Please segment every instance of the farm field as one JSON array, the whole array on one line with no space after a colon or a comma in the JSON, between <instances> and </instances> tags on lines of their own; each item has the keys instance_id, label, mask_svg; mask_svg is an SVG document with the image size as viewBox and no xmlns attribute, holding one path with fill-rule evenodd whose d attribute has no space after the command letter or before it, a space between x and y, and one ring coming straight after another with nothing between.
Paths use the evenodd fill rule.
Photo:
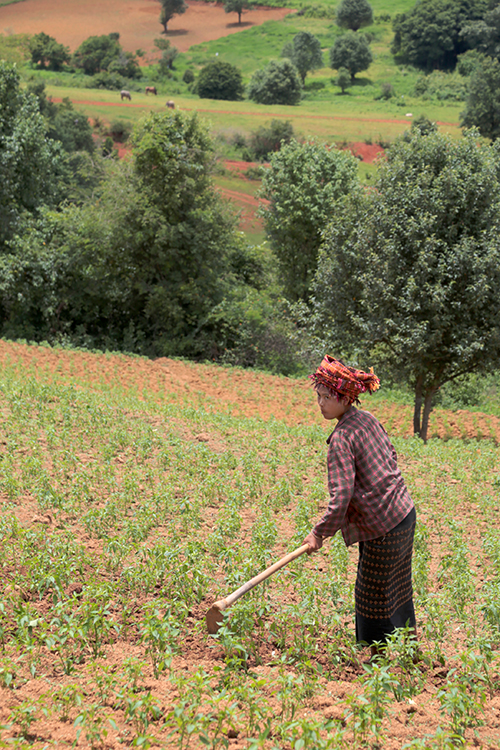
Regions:
<instances>
[{"instance_id":1,"label":"farm field","mask_svg":"<svg viewBox=\"0 0 500 750\"><path fill-rule=\"evenodd\" d=\"M325 443L329 427L320 419L309 383L231 368L56 349L2 341L0 345L2 426L0 440L0 540L3 571L0 598L0 742L7 747L280 748L403 748L500 747L500 528L499 524L500 420L492 415L436 410L430 432L445 437L424 443L410 436L411 406L394 402L384 390L362 404L384 422L394 442L419 516L413 573L421 658L415 665L411 645L396 637L386 658L372 665L363 664L366 653L355 648L352 613L356 550L335 537L314 558L301 558L235 604L217 638L207 635L203 617L210 604L299 544L326 503Z\"/></svg>"}]
</instances>

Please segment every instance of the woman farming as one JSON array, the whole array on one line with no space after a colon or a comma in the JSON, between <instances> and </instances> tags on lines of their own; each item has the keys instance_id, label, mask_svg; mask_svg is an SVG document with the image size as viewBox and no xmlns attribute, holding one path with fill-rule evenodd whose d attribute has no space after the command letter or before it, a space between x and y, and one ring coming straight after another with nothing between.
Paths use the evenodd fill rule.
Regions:
<instances>
[{"instance_id":1,"label":"woman farming","mask_svg":"<svg viewBox=\"0 0 500 750\"><path fill-rule=\"evenodd\" d=\"M339 421L327 440L328 448L327 461L330 501L325 514L303 541L310 546L309 554L320 549L324 538L331 537L340 529L347 546L359 542L359 558L355 592L355 612L356 640L371 645L373 654L377 653L376 642L383 642L396 628L408 626L416 632L411 573L411 563L416 514L413 504L397 464L397 456L385 430L373 415L354 406L362 393L376 391L379 387L379 380L374 374L356 370L327 355L311 378L317 394L318 404L324 419Z\"/></svg>"}]
</instances>

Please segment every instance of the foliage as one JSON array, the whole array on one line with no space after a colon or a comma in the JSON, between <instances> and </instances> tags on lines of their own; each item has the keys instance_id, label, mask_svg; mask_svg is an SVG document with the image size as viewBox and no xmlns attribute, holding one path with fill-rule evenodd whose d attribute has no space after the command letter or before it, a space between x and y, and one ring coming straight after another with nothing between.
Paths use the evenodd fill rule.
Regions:
<instances>
[{"instance_id":1,"label":"foliage","mask_svg":"<svg viewBox=\"0 0 500 750\"><path fill-rule=\"evenodd\" d=\"M107 72L111 75L123 76L127 78L138 78L142 76L135 54L123 50L119 42L119 35L115 33L105 35L89 37L78 47L73 56L73 64L87 75L92 76L98 73Z\"/></svg>"},{"instance_id":2,"label":"foliage","mask_svg":"<svg viewBox=\"0 0 500 750\"><path fill-rule=\"evenodd\" d=\"M304 31L295 35L291 43L287 43L282 50L282 56L289 58L298 71L304 86L307 73L323 66L323 60L320 40L310 32Z\"/></svg>"},{"instance_id":3,"label":"foliage","mask_svg":"<svg viewBox=\"0 0 500 750\"><path fill-rule=\"evenodd\" d=\"M196 82L195 91L201 98L227 100L238 100L243 98L244 90L241 72L237 67L227 62L217 60L211 62L204 66L200 72Z\"/></svg>"},{"instance_id":4,"label":"foliage","mask_svg":"<svg viewBox=\"0 0 500 750\"><path fill-rule=\"evenodd\" d=\"M487 0L420 0L409 12L397 15L392 23L395 34L391 50L398 60L429 71L435 69L447 70L454 69L458 55L465 52L468 46L460 31L469 22L481 19L487 7Z\"/></svg>"},{"instance_id":5,"label":"foliage","mask_svg":"<svg viewBox=\"0 0 500 750\"><path fill-rule=\"evenodd\" d=\"M346 68L349 72L351 76L351 80L354 80L356 74L368 69L373 59L369 45L365 35L356 33L350 31L336 39L334 44L330 49L330 66L334 69Z\"/></svg>"},{"instance_id":6,"label":"foliage","mask_svg":"<svg viewBox=\"0 0 500 750\"><path fill-rule=\"evenodd\" d=\"M224 0L224 9L226 13L238 13L238 23L241 24L241 15L245 9L250 9L253 7L250 0Z\"/></svg>"},{"instance_id":7,"label":"foliage","mask_svg":"<svg viewBox=\"0 0 500 750\"><path fill-rule=\"evenodd\" d=\"M170 71L174 69L173 63L179 54L179 50L171 44L170 40L158 38L154 42L156 48L162 52L161 57L158 64L160 73L170 78L171 74Z\"/></svg>"},{"instance_id":8,"label":"foliage","mask_svg":"<svg viewBox=\"0 0 500 750\"><path fill-rule=\"evenodd\" d=\"M69 63L71 59L69 48L61 44L57 43L56 39L42 32L32 36L29 42L32 64L38 65L42 68L48 67L51 70L60 70L65 63Z\"/></svg>"},{"instance_id":9,"label":"foliage","mask_svg":"<svg viewBox=\"0 0 500 750\"><path fill-rule=\"evenodd\" d=\"M183 14L187 10L187 6L184 0L160 0L161 5L160 18L160 22L163 26L165 34L168 30L168 23L173 17L175 15Z\"/></svg>"},{"instance_id":10,"label":"foliage","mask_svg":"<svg viewBox=\"0 0 500 750\"><path fill-rule=\"evenodd\" d=\"M291 121L287 120L277 120L273 119L268 125L261 125L256 131L251 134L250 143L250 148L253 155L256 160L264 161L268 159L272 153L279 151L283 143L288 143L296 136Z\"/></svg>"},{"instance_id":11,"label":"foliage","mask_svg":"<svg viewBox=\"0 0 500 750\"><path fill-rule=\"evenodd\" d=\"M466 25L461 29L461 35L471 49L483 54L499 59L500 57L500 6L496 5L479 20L473 22Z\"/></svg>"},{"instance_id":12,"label":"foliage","mask_svg":"<svg viewBox=\"0 0 500 750\"><path fill-rule=\"evenodd\" d=\"M386 164L381 165L375 193L368 195L355 194L335 213L318 265L313 291L316 303L314 324L317 335L328 336L329 345L345 351L363 351L369 356L383 362L393 374L410 384L415 393L414 432L426 439L433 397L443 383L454 380L467 372L490 370L498 365L500 321L495 299L500 292L500 260L497 240L500 193L497 149L483 144L477 145L478 132L469 131L459 143L435 131L423 136L416 128L409 138L400 139L388 152Z\"/></svg>"},{"instance_id":13,"label":"foliage","mask_svg":"<svg viewBox=\"0 0 500 750\"><path fill-rule=\"evenodd\" d=\"M342 95L344 94L347 88L351 86L352 82L350 72L344 67L340 67L337 72L337 75L335 79L335 84L341 88Z\"/></svg>"},{"instance_id":14,"label":"foliage","mask_svg":"<svg viewBox=\"0 0 500 750\"><path fill-rule=\"evenodd\" d=\"M373 8L367 0L341 0L336 12L336 21L338 26L349 29L356 32L361 28L373 24Z\"/></svg>"},{"instance_id":15,"label":"foliage","mask_svg":"<svg viewBox=\"0 0 500 750\"><path fill-rule=\"evenodd\" d=\"M485 58L471 75L465 109L461 116L461 127L477 127L482 136L496 140L500 135L500 64L498 60Z\"/></svg>"},{"instance_id":16,"label":"foliage","mask_svg":"<svg viewBox=\"0 0 500 750\"><path fill-rule=\"evenodd\" d=\"M394 86L388 82L383 82L381 86L380 94L375 97L376 100L388 100L394 97L395 93Z\"/></svg>"},{"instance_id":17,"label":"foliage","mask_svg":"<svg viewBox=\"0 0 500 750\"><path fill-rule=\"evenodd\" d=\"M356 182L356 162L350 154L326 147L322 144L311 141L304 144L292 140L271 157L270 168L264 173L261 195L271 203L262 210L267 237L277 258L286 296L293 301L308 298L311 281L316 270L318 252L323 232L334 213L336 201L351 190Z\"/></svg>"},{"instance_id":18,"label":"foliage","mask_svg":"<svg viewBox=\"0 0 500 750\"><path fill-rule=\"evenodd\" d=\"M295 68L288 59L277 61L271 61L264 69L258 70L254 73L248 87L248 97L257 103L270 105L274 104L293 105L299 103L301 96L301 84Z\"/></svg>"},{"instance_id":19,"label":"foliage","mask_svg":"<svg viewBox=\"0 0 500 750\"><path fill-rule=\"evenodd\" d=\"M436 70L431 73L419 77L415 84L413 95L421 97L426 100L430 99L460 101L464 101L467 94L467 83L459 72L445 72Z\"/></svg>"},{"instance_id":20,"label":"foliage","mask_svg":"<svg viewBox=\"0 0 500 750\"><path fill-rule=\"evenodd\" d=\"M14 66L0 61L0 172L2 176L0 183L0 251L5 252L5 245L21 227L25 215L34 215L42 205L55 206L61 197L61 180L64 168L60 146L47 137L45 123L40 111L35 96L21 92L18 74Z\"/></svg>"}]
</instances>

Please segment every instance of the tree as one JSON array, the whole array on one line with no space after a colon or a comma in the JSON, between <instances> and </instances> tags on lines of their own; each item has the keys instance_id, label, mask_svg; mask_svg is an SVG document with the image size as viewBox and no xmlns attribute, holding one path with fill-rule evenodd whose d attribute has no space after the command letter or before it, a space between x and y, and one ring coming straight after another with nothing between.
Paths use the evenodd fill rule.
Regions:
<instances>
[{"instance_id":1,"label":"tree","mask_svg":"<svg viewBox=\"0 0 500 750\"><path fill-rule=\"evenodd\" d=\"M93 75L102 71L106 71L113 60L119 57L121 51L121 47L117 39L110 35L103 35L99 36L92 36L83 41L73 55L73 62L75 67L83 69L84 73L88 75Z\"/></svg>"},{"instance_id":2,"label":"tree","mask_svg":"<svg viewBox=\"0 0 500 750\"><path fill-rule=\"evenodd\" d=\"M346 68L349 72L353 81L357 73L368 69L373 59L366 37L362 34L357 34L351 31L337 38L333 46L330 50L330 66L334 69Z\"/></svg>"},{"instance_id":3,"label":"tree","mask_svg":"<svg viewBox=\"0 0 500 750\"><path fill-rule=\"evenodd\" d=\"M399 139L389 150L386 161L380 165L376 189L370 193L357 192L338 207L326 235L312 289L315 302L313 330L339 353L368 357L373 364L380 362L396 381L409 382L415 393L414 432L426 440L433 399L440 386L470 372L483 372L500 365L500 247L498 240L500 217L499 148L478 141L478 131L468 131L459 142L435 131L423 136L417 128L407 137Z\"/></svg>"},{"instance_id":4,"label":"tree","mask_svg":"<svg viewBox=\"0 0 500 750\"><path fill-rule=\"evenodd\" d=\"M500 58L500 4L484 15L484 19L470 23L461 29L461 36L471 49L498 59Z\"/></svg>"},{"instance_id":5,"label":"tree","mask_svg":"<svg viewBox=\"0 0 500 750\"><path fill-rule=\"evenodd\" d=\"M373 10L371 5L365 0L342 0L337 9L336 17L337 25L342 28L346 28L356 32L361 28L373 24Z\"/></svg>"},{"instance_id":6,"label":"tree","mask_svg":"<svg viewBox=\"0 0 500 750\"><path fill-rule=\"evenodd\" d=\"M54 207L62 197L61 179L64 169L60 145L47 138L45 121L39 110L37 99L32 95L20 91L19 76L15 67L0 60L0 251L4 252L7 244L20 229L25 218L36 214L43 205Z\"/></svg>"},{"instance_id":7,"label":"tree","mask_svg":"<svg viewBox=\"0 0 500 750\"><path fill-rule=\"evenodd\" d=\"M261 195L270 202L262 211L267 236L277 258L286 296L292 301L308 299L310 284L316 270L317 257L323 231L333 216L335 203L339 198L353 189L357 178L357 162L351 154L312 141L304 144L293 140L271 156L269 169L265 172L262 183Z\"/></svg>"},{"instance_id":8,"label":"tree","mask_svg":"<svg viewBox=\"0 0 500 750\"><path fill-rule=\"evenodd\" d=\"M274 119L267 125L260 126L256 131L251 134L250 141L250 149L255 159L262 161L268 159L272 153L279 151L284 143L289 143L295 135L292 123L288 120L278 120Z\"/></svg>"},{"instance_id":9,"label":"tree","mask_svg":"<svg viewBox=\"0 0 500 750\"><path fill-rule=\"evenodd\" d=\"M497 59L485 58L481 64L471 75L465 110L461 114L461 127L468 128L476 126L483 137L487 137L495 140L500 137L500 64Z\"/></svg>"},{"instance_id":10,"label":"tree","mask_svg":"<svg viewBox=\"0 0 500 750\"><path fill-rule=\"evenodd\" d=\"M61 44L57 43L56 39L42 32L33 36L29 41L29 48L33 65L38 65L42 68L49 67L49 69L56 71L61 69L64 64L70 62L71 56L69 48Z\"/></svg>"},{"instance_id":11,"label":"tree","mask_svg":"<svg viewBox=\"0 0 500 750\"><path fill-rule=\"evenodd\" d=\"M351 76L349 72L346 68L342 67L338 69L338 73L335 81L336 85L340 87L342 94L345 94L346 89L351 85Z\"/></svg>"},{"instance_id":12,"label":"tree","mask_svg":"<svg viewBox=\"0 0 500 750\"><path fill-rule=\"evenodd\" d=\"M217 60L209 63L200 71L195 90L198 95L202 98L225 100L238 100L243 98L244 90L241 71L233 65L229 63Z\"/></svg>"},{"instance_id":13,"label":"tree","mask_svg":"<svg viewBox=\"0 0 500 750\"><path fill-rule=\"evenodd\" d=\"M60 105L47 98L45 91L45 85L43 81L32 81L27 85L26 92L34 95L37 99L40 112L47 120L47 136L53 140L59 141L66 152L70 153L76 151L84 150L90 153L94 152L94 141L92 135L92 129L87 118L76 111L69 98L65 97Z\"/></svg>"},{"instance_id":14,"label":"tree","mask_svg":"<svg viewBox=\"0 0 500 750\"><path fill-rule=\"evenodd\" d=\"M173 16L185 13L188 7L184 1L185 0L160 0L161 5L160 18L160 22L163 26L165 35L168 31L168 23L173 17Z\"/></svg>"},{"instance_id":15,"label":"tree","mask_svg":"<svg viewBox=\"0 0 500 750\"><path fill-rule=\"evenodd\" d=\"M468 47L466 40L461 36L461 31L469 22L481 19L487 9L487 0L420 0L408 13L398 14L393 21L393 29L395 34L391 48L392 53L397 57L398 61L410 64L425 70L441 69L446 70L455 68L458 55L465 52Z\"/></svg>"},{"instance_id":16,"label":"tree","mask_svg":"<svg viewBox=\"0 0 500 750\"><path fill-rule=\"evenodd\" d=\"M249 0L224 0L224 9L226 13L238 13L238 24L241 24L241 17L243 10L248 9L252 9L253 6Z\"/></svg>"},{"instance_id":17,"label":"tree","mask_svg":"<svg viewBox=\"0 0 500 750\"><path fill-rule=\"evenodd\" d=\"M178 57L179 51L175 46L171 45L170 40L166 39L158 38L153 41L155 46L162 54L158 64L160 73L169 77L171 76L170 71L174 69L174 60Z\"/></svg>"},{"instance_id":18,"label":"tree","mask_svg":"<svg viewBox=\"0 0 500 750\"><path fill-rule=\"evenodd\" d=\"M301 84L295 67L288 59L277 61L272 61L263 69L257 70L253 75L248 88L248 97L258 103L271 105L276 104L293 105L299 103L301 96Z\"/></svg>"},{"instance_id":19,"label":"tree","mask_svg":"<svg viewBox=\"0 0 500 750\"><path fill-rule=\"evenodd\" d=\"M302 81L302 85L304 85L307 72L323 67L323 59L321 49L321 45L319 39L309 32L300 32L294 37L292 42L285 45L282 52L282 56L289 58L298 71Z\"/></svg>"}]
</instances>

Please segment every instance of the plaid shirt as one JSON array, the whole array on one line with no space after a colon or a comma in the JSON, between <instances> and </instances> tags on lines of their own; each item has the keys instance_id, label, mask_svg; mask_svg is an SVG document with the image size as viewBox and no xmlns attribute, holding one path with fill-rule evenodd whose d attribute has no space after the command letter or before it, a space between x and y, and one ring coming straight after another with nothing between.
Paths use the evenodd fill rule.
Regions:
<instances>
[{"instance_id":1,"label":"plaid shirt","mask_svg":"<svg viewBox=\"0 0 500 750\"><path fill-rule=\"evenodd\" d=\"M386 534L403 520L413 508L413 504L397 464L397 455L384 428L372 414L352 407L339 420L337 426L327 440L329 446L327 459L330 500L327 510L312 532L319 537L331 537L341 528L346 545L377 538Z\"/></svg>"}]
</instances>

